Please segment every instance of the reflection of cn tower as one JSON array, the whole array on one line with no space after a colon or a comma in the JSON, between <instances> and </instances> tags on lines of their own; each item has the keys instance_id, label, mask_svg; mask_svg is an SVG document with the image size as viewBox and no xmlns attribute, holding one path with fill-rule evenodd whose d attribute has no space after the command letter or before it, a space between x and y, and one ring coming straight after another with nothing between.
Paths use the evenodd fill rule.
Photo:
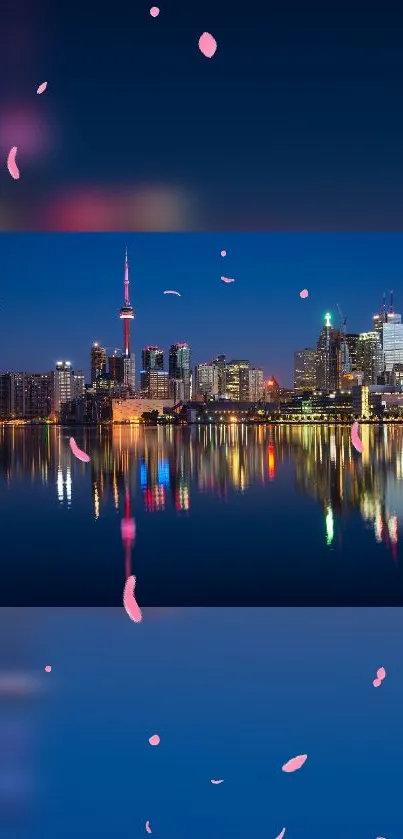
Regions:
<instances>
[{"instance_id":1,"label":"reflection of cn tower","mask_svg":"<svg viewBox=\"0 0 403 839\"><path fill-rule=\"evenodd\" d=\"M133 573L131 569L132 564L131 562L132 552L135 540L135 535L136 529L134 520L131 516L130 492L128 486L126 486L125 497L125 513L124 517L121 521L121 530L122 540L125 551L125 580Z\"/></svg>"}]
</instances>

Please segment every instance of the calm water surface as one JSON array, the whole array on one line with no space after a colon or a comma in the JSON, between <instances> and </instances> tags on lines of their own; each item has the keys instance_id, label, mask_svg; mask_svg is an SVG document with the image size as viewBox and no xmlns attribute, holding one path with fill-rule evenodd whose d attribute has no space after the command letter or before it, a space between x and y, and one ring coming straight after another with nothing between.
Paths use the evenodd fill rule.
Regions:
<instances>
[{"instance_id":1,"label":"calm water surface","mask_svg":"<svg viewBox=\"0 0 403 839\"><path fill-rule=\"evenodd\" d=\"M302 427L235 427L147 428L125 427L90 429L40 428L3 428L0 432L0 507L2 519L2 540L0 589L1 605L121 605L125 576L136 573L138 601L146 606L249 605L400 605L403 601L402 559L399 538L403 514L403 429L399 427L361 427L365 450L362 457L352 450L348 428ZM91 456L90 464L77 462L69 448L70 433ZM137 533L134 546L122 538L122 520L135 518Z\"/></svg>"}]
</instances>

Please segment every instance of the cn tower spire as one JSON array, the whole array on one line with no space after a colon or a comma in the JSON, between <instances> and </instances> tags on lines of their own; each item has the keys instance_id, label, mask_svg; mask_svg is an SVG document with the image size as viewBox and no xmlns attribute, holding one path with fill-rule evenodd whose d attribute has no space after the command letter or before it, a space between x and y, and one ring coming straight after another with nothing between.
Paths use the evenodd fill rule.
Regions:
<instances>
[{"instance_id":1,"label":"cn tower spire","mask_svg":"<svg viewBox=\"0 0 403 839\"><path fill-rule=\"evenodd\" d=\"M130 346L130 320L134 319L134 311L130 303L129 296L129 268L127 246L125 250L124 275L124 303L120 310L120 317L124 322L124 354L128 359L131 355Z\"/></svg>"}]
</instances>

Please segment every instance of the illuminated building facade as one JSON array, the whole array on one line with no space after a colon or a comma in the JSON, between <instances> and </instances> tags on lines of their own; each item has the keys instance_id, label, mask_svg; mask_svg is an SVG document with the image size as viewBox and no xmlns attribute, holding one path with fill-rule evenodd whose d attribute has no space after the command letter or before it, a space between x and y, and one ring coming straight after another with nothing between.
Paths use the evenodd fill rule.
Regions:
<instances>
[{"instance_id":1,"label":"illuminated building facade","mask_svg":"<svg viewBox=\"0 0 403 839\"><path fill-rule=\"evenodd\" d=\"M156 369L157 370L164 370L164 355L163 350L155 346L146 346L142 351L142 370L147 371Z\"/></svg>"},{"instance_id":2,"label":"illuminated building facade","mask_svg":"<svg viewBox=\"0 0 403 839\"><path fill-rule=\"evenodd\" d=\"M214 366L216 366L218 374L218 394L221 398L226 395L226 356L223 354L219 354L213 361Z\"/></svg>"},{"instance_id":3,"label":"illuminated building facade","mask_svg":"<svg viewBox=\"0 0 403 839\"><path fill-rule=\"evenodd\" d=\"M213 362L211 363L203 363L195 366L194 395L196 399L206 399L218 396L219 392L219 367Z\"/></svg>"},{"instance_id":4,"label":"illuminated building facade","mask_svg":"<svg viewBox=\"0 0 403 839\"><path fill-rule=\"evenodd\" d=\"M246 360L231 360L226 366L226 391L228 398L232 400L249 401L249 376L250 362Z\"/></svg>"},{"instance_id":5,"label":"illuminated building facade","mask_svg":"<svg viewBox=\"0 0 403 839\"><path fill-rule=\"evenodd\" d=\"M331 314L325 315L325 324L320 333L317 344L316 365L316 389L325 392L332 392L337 390L339 386L340 364L340 332L332 327L331 322Z\"/></svg>"},{"instance_id":6,"label":"illuminated building facade","mask_svg":"<svg viewBox=\"0 0 403 839\"><path fill-rule=\"evenodd\" d=\"M95 381L106 373L106 349L99 344L98 342L94 342L91 349L91 383L95 383Z\"/></svg>"},{"instance_id":7,"label":"illuminated building facade","mask_svg":"<svg viewBox=\"0 0 403 839\"><path fill-rule=\"evenodd\" d=\"M24 373L5 373L0 375L0 418L5 419L19 418L24 419L45 419L50 416L52 409L52 378L51 373Z\"/></svg>"},{"instance_id":8,"label":"illuminated building facade","mask_svg":"<svg viewBox=\"0 0 403 839\"><path fill-rule=\"evenodd\" d=\"M307 348L294 352L294 390L298 392L310 391L314 391L316 387L316 359L317 353L315 349L311 348Z\"/></svg>"},{"instance_id":9,"label":"illuminated building facade","mask_svg":"<svg viewBox=\"0 0 403 839\"><path fill-rule=\"evenodd\" d=\"M171 346L169 353L169 383L170 395L175 402L184 401L188 401L191 397L192 386L190 349L188 343L176 343Z\"/></svg>"},{"instance_id":10,"label":"illuminated building facade","mask_svg":"<svg viewBox=\"0 0 403 839\"><path fill-rule=\"evenodd\" d=\"M124 384L124 366L123 355L121 351L116 349L113 353L108 359L108 370L110 379L118 384Z\"/></svg>"},{"instance_id":11,"label":"illuminated building facade","mask_svg":"<svg viewBox=\"0 0 403 839\"><path fill-rule=\"evenodd\" d=\"M60 415L61 405L68 402L73 398L74 392L74 387L73 372L71 362L67 361L60 361L56 363L56 369L52 373L52 409L55 414Z\"/></svg>"},{"instance_id":12,"label":"illuminated building facade","mask_svg":"<svg viewBox=\"0 0 403 839\"><path fill-rule=\"evenodd\" d=\"M249 368L248 373L248 399L252 402L259 402L263 400L265 388L264 387L263 370L260 368Z\"/></svg>"},{"instance_id":13,"label":"illuminated building facade","mask_svg":"<svg viewBox=\"0 0 403 839\"><path fill-rule=\"evenodd\" d=\"M357 344L357 355L356 360L357 366L357 370L362 371L364 379L364 384L369 385L377 384L378 378L382 371L383 366L382 359L382 351L379 332L373 331L360 334Z\"/></svg>"},{"instance_id":14,"label":"illuminated building facade","mask_svg":"<svg viewBox=\"0 0 403 839\"><path fill-rule=\"evenodd\" d=\"M141 383L141 395L149 399L169 399L169 377L167 371L156 369L149 369L151 370L141 371L140 379Z\"/></svg>"},{"instance_id":15,"label":"illuminated building facade","mask_svg":"<svg viewBox=\"0 0 403 839\"><path fill-rule=\"evenodd\" d=\"M385 373L392 374L394 366L403 363L403 325L401 322L401 315L394 313L387 313L387 322L383 324L383 328L382 332L383 338L382 342L383 346L384 364Z\"/></svg>"},{"instance_id":16,"label":"illuminated building facade","mask_svg":"<svg viewBox=\"0 0 403 839\"><path fill-rule=\"evenodd\" d=\"M134 319L134 311L131 305L129 295L129 267L127 250L126 248L124 268L124 302L118 315L123 322L123 380L130 394L135 393L135 376L136 372L135 365L135 357L131 350L130 322Z\"/></svg>"}]
</instances>

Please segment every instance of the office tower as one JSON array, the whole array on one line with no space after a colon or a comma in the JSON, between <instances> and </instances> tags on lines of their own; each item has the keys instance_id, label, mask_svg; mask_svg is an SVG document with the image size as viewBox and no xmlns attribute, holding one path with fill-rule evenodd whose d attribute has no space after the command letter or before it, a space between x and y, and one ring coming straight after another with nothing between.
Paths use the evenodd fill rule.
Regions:
<instances>
[{"instance_id":1,"label":"office tower","mask_svg":"<svg viewBox=\"0 0 403 839\"><path fill-rule=\"evenodd\" d=\"M115 349L112 355L108 357L108 370L110 379L115 382L119 384L123 384L124 380L124 362L122 352L119 350Z\"/></svg>"},{"instance_id":2,"label":"office tower","mask_svg":"<svg viewBox=\"0 0 403 839\"><path fill-rule=\"evenodd\" d=\"M73 377L73 372L71 362L67 361L60 361L56 363L56 370L52 372L52 409L56 414L60 414L61 405L70 401L73 397L74 390Z\"/></svg>"},{"instance_id":3,"label":"office tower","mask_svg":"<svg viewBox=\"0 0 403 839\"><path fill-rule=\"evenodd\" d=\"M225 396L226 392L226 357L224 354L220 354L213 360L213 364L217 367L218 375L218 396Z\"/></svg>"},{"instance_id":4,"label":"office tower","mask_svg":"<svg viewBox=\"0 0 403 839\"><path fill-rule=\"evenodd\" d=\"M314 391L316 387L316 357L317 353L315 349L311 348L306 348L294 353L294 390L298 392Z\"/></svg>"},{"instance_id":5,"label":"office tower","mask_svg":"<svg viewBox=\"0 0 403 839\"><path fill-rule=\"evenodd\" d=\"M260 368L250 368L248 371L248 401L254 402L258 402L263 400L264 396L264 389L263 370Z\"/></svg>"},{"instance_id":6,"label":"office tower","mask_svg":"<svg viewBox=\"0 0 403 839\"><path fill-rule=\"evenodd\" d=\"M141 371L141 395L150 399L169 399L169 377L168 372L154 368L154 369Z\"/></svg>"},{"instance_id":7,"label":"office tower","mask_svg":"<svg viewBox=\"0 0 403 839\"><path fill-rule=\"evenodd\" d=\"M12 392L13 394L12 380L13 374L8 372L0 374L0 419L10 419L13 415L13 399Z\"/></svg>"},{"instance_id":8,"label":"office tower","mask_svg":"<svg viewBox=\"0 0 403 839\"><path fill-rule=\"evenodd\" d=\"M317 344L316 367L316 388L321 391L326 392L336 391L339 385L340 367L340 332L331 326L331 314L325 314L325 324L320 333Z\"/></svg>"},{"instance_id":9,"label":"office tower","mask_svg":"<svg viewBox=\"0 0 403 839\"><path fill-rule=\"evenodd\" d=\"M83 372L79 371L77 372L73 372L72 391L72 399L79 398L85 394L85 377Z\"/></svg>"},{"instance_id":10,"label":"office tower","mask_svg":"<svg viewBox=\"0 0 403 839\"><path fill-rule=\"evenodd\" d=\"M383 299L383 303L381 309L381 311L373 316L373 331L379 334L381 346L382 348L383 334L383 326L387 321L387 316L386 297L384 294Z\"/></svg>"},{"instance_id":11,"label":"office tower","mask_svg":"<svg viewBox=\"0 0 403 839\"><path fill-rule=\"evenodd\" d=\"M357 347L359 338L359 334L346 333L344 339L347 345L348 351L349 369L343 370L343 372L353 372L358 369L357 366Z\"/></svg>"},{"instance_id":12,"label":"office tower","mask_svg":"<svg viewBox=\"0 0 403 839\"><path fill-rule=\"evenodd\" d=\"M124 303L120 310L119 316L123 323L123 366L124 382L130 393L134 393L135 389L135 356L131 353L130 332L130 321L134 319L134 311L130 303L129 292L129 269L127 249L126 247L124 269Z\"/></svg>"},{"instance_id":13,"label":"office tower","mask_svg":"<svg viewBox=\"0 0 403 839\"><path fill-rule=\"evenodd\" d=\"M52 377L50 372L48 373L43 373L23 374L25 379L24 386L23 403L21 415L28 419L44 419L50 416L52 408Z\"/></svg>"},{"instance_id":14,"label":"office tower","mask_svg":"<svg viewBox=\"0 0 403 839\"><path fill-rule=\"evenodd\" d=\"M100 377L106 373L106 349L99 344L98 342L94 342L91 349L91 382L93 385L96 379Z\"/></svg>"},{"instance_id":15,"label":"office tower","mask_svg":"<svg viewBox=\"0 0 403 839\"><path fill-rule=\"evenodd\" d=\"M226 391L229 398L236 401L248 401L249 397L249 374L250 362L246 360L231 360L226 366Z\"/></svg>"},{"instance_id":16,"label":"office tower","mask_svg":"<svg viewBox=\"0 0 403 839\"><path fill-rule=\"evenodd\" d=\"M175 402L184 401L188 401L191 397L191 372L190 349L187 343L176 343L171 346L169 353L169 381L170 393Z\"/></svg>"},{"instance_id":17,"label":"office tower","mask_svg":"<svg viewBox=\"0 0 403 839\"><path fill-rule=\"evenodd\" d=\"M213 397L218 396L219 392L219 367L213 362L211 363L202 363L195 366L195 381L194 386L195 394L195 398L203 400Z\"/></svg>"},{"instance_id":18,"label":"office tower","mask_svg":"<svg viewBox=\"0 0 403 839\"><path fill-rule=\"evenodd\" d=\"M147 371L155 369L158 370L164 370L164 355L163 350L155 346L147 346L142 351L142 370Z\"/></svg>"},{"instance_id":19,"label":"office tower","mask_svg":"<svg viewBox=\"0 0 403 839\"><path fill-rule=\"evenodd\" d=\"M401 322L401 315L393 312L387 312L387 320L383 325L382 336L382 344L384 360L384 369L386 374L391 374L395 365L399 365L403 363L403 325Z\"/></svg>"},{"instance_id":20,"label":"office tower","mask_svg":"<svg viewBox=\"0 0 403 839\"><path fill-rule=\"evenodd\" d=\"M363 372L363 380L365 385L372 385L377 384L378 377L381 374L383 366L382 352L380 338L378 330L360 334L357 344L357 355L356 359L357 365L357 370Z\"/></svg>"}]
</instances>

